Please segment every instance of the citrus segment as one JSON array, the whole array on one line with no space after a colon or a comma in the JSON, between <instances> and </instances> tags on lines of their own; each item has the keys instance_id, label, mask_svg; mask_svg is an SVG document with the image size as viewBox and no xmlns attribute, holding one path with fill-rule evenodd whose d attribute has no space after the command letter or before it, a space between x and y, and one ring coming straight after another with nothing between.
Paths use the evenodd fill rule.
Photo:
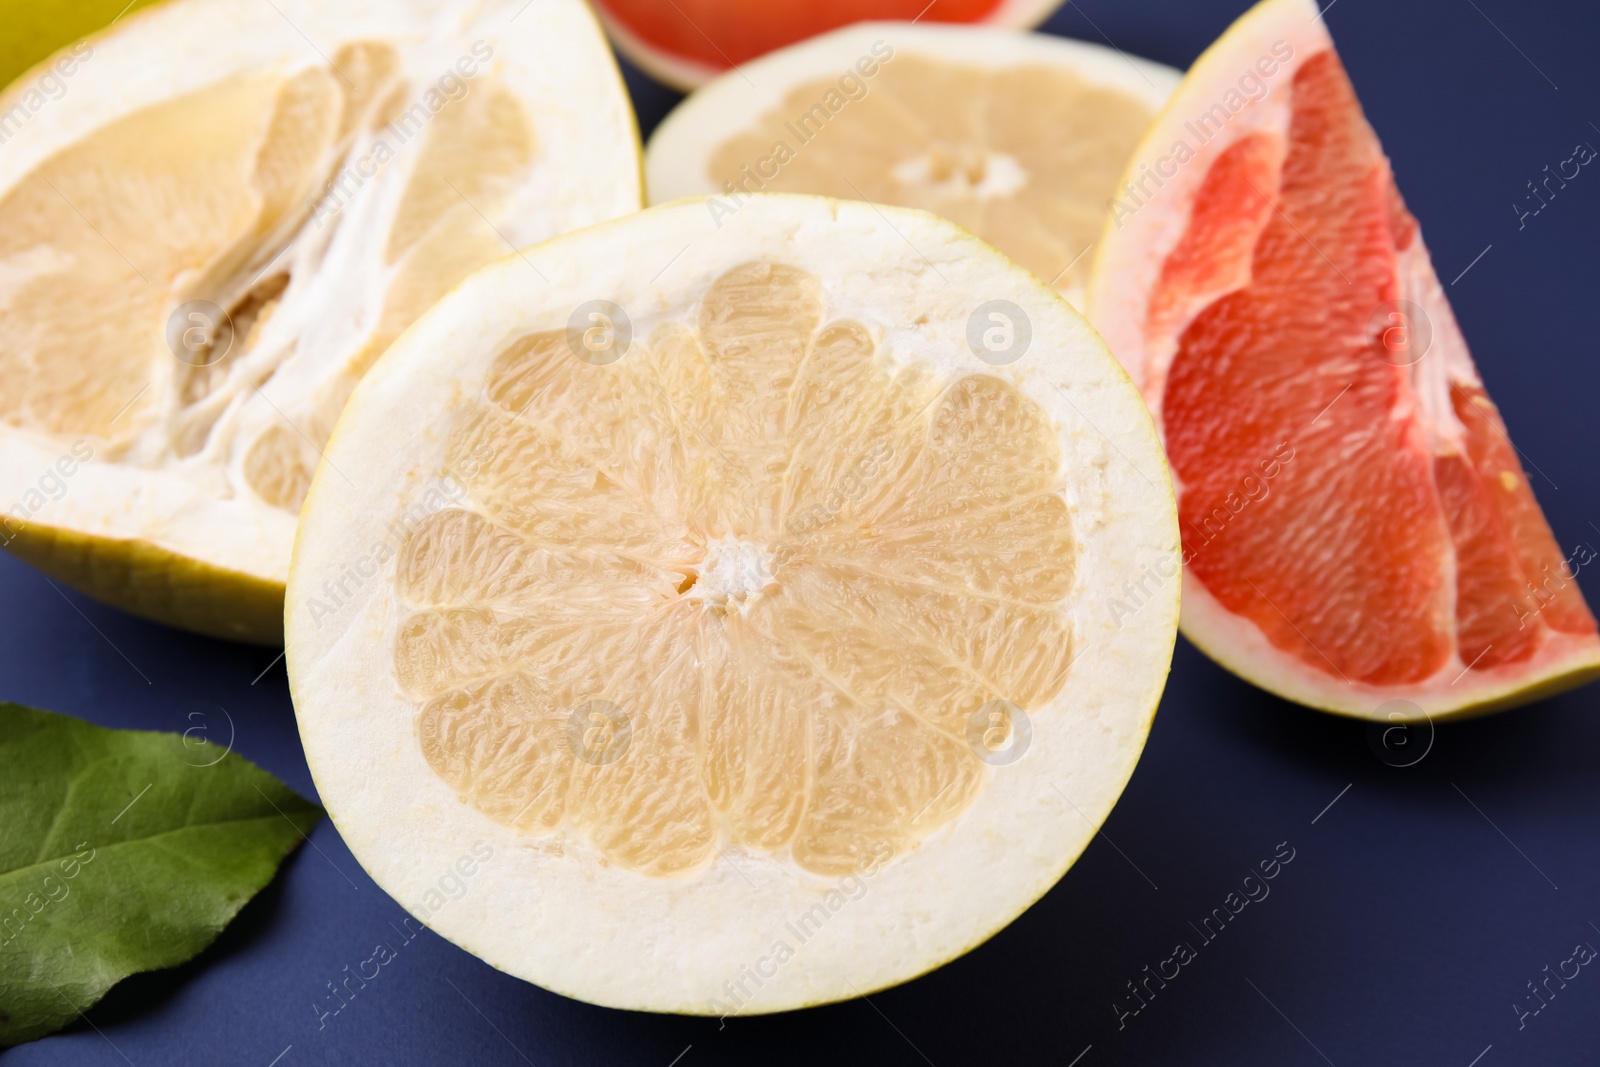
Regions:
<instances>
[{"instance_id":1,"label":"citrus segment","mask_svg":"<svg viewBox=\"0 0 1600 1067\"><path fill-rule=\"evenodd\" d=\"M1176 71L1079 42L1021 34L898 23L857 26L784 50L700 90L671 115L652 139L648 157L651 197L657 202L688 194L717 194L721 214L755 191L802 192L920 208L942 215L989 241L1072 300L1081 294L1110 196L1129 155L1177 79Z\"/></svg>"},{"instance_id":2,"label":"citrus segment","mask_svg":"<svg viewBox=\"0 0 1600 1067\"><path fill-rule=\"evenodd\" d=\"M318 786L364 864L404 899L417 868L480 837L512 857L485 878L485 905L526 917L489 939L467 911L438 927L517 973L600 1002L701 1013L740 960L841 885L874 876L873 903L840 924L849 931L759 998L760 1011L838 997L910 976L975 943L1057 878L1120 787L1142 740L1171 639L1177 589L1159 590L1135 620L1109 618L1114 591L1150 560L1176 553L1173 502L1137 469L1162 470L1144 406L1084 323L1037 281L951 225L921 213L805 197L760 197L719 227L699 201L672 205L537 248L477 274L412 328L357 389L310 492L291 584L288 660L303 734ZM967 322L995 299L1032 321L1035 352L1012 364L976 358ZM859 939L876 927L892 947L862 960ZM626 945L627 966L573 944ZM663 976L645 987L631 980L642 953ZM982 869L994 884L948 887ZM343 746L362 734L368 759Z\"/></svg>"},{"instance_id":3,"label":"citrus segment","mask_svg":"<svg viewBox=\"0 0 1600 1067\"><path fill-rule=\"evenodd\" d=\"M1416 716L1498 705L1553 678L1580 681L1600 665L1596 627L1535 499L1498 414L1486 395L1383 153L1313 7L1298 0L1268 0L1238 24L1195 69L1129 171L1135 175L1178 156L1173 134L1194 136L1190 121L1263 51L1283 62L1270 93L1244 106L1169 185L1152 191L1130 182L1116 205L1095 283L1094 314L1137 374L1160 423L1179 492L1189 582L1198 590L1187 626L1225 662L1298 700L1365 715L1399 695L1412 702ZM1134 286L1148 284L1142 310Z\"/></svg>"}]
</instances>

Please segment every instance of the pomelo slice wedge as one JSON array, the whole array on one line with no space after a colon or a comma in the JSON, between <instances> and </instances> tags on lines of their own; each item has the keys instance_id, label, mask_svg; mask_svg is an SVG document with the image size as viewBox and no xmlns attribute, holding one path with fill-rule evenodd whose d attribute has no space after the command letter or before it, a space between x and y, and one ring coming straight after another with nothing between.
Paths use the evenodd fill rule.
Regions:
<instances>
[{"instance_id":1,"label":"pomelo slice wedge","mask_svg":"<svg viewBox=\"0 0 1600 1067\"><path fill-rule=\"evenodd\" d=\"M131 15L21 77L0 100L0 377L0 542L47 573L128 610L202 632L266 643L281 641L282 592L298 507L335 417L358 376L417 315L469 273L520 245L637 209L641 193L637 133L617 71L597 25L579 0L471 4L445 0L342 4L180 0Z\"/></svg>"},{"instance_id":2,"label":"pomelo slice wedge","mask_svg":"<svg viewBox=\"0 0 1600 1067\"><path fill-rule=\"evenodd\" d=\"M988 241L1079 305L1109 200L1132 151L1180 79L1179 71L1091 44L1014 31L917 23L874 23L849 27L777 52L721 77L691 95L658 127L646 151L648 195L656 204L688 195L714 195L718 212L735 210L744 197L759 191L808 193L920 208L945 216Z\"/></svg>"},{"instance_id":3,"label":"pomelo slice wedge","mask_svg":"<svg viewBox=\"0 0 1600 1067\"><path fill-rule=\"evenodd\" d=\"M1184 541L1184 631L1199 647L1242 676L1294 701L1354 716L1415 719L1488 712L1582 683L1600 673L1600 641L1591 615L1476 369L1421 238L1318 13L1310 0L1266 0L1241 19L1198 61L1133 159L1100 247L1089 299L1091 318L1141 386L1161 428L1178 490Z\"/></svg>"},{"instance_id":4,"label":"pomelo slice wedge","mask_svg":"<svg viewBox=\"0 0 1600 1067\"><path fill-rule=\"evenodd\" d=\"M934 5L922 0L817 0L802 4L765 4L749 0L683 0L663 6L651 0L597 0L596 8L617 46L646 72L669 85L687 91L736 66L744 64L773 51L855 23L890 20L1026 29L1037 25L1062 4L1062 0L942 0Z\"/></svg>"},{"instance_id":5,"label":"pomelo slice wedge","mask_svg":"<svg viewBox=\"0 0 1600 1067\"><path fill-rule=\"evenodd\" d=\"M380 885L442 935L504 970L579 999L620 1007L714 1015L779 1010L859 995L925 972L981 943L1044 893L1083 850L1122 789L1144 743L1175 641L1178 585L1169 581L1136 616L1113 622L1110 604L1127 582L1178 551L1174 506L1149 412L1098 337L1066 303L986 245L931 214L811 197L763 195L717 226L703 201L682 201L558 239L475 275L420 320L355 390L308 495L288 587L287 662L302 739L321 798L353 852ZM446 904L437 883L480 852L491 854L461 902Z\"/></svg>"}]
</instances>

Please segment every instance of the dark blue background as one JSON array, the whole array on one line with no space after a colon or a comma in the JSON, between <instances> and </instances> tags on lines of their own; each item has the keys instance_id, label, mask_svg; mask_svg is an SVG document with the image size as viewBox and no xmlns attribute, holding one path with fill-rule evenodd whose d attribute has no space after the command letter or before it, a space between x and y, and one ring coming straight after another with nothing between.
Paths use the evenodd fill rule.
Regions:
<instances>
[{"instance_id":1,"label":"dark blue background","mask_svg":"<svg viewBox=\"0 0 1600 1067\"><path fill-rule=\"evenodd\" d=\"M689 1067L726 1063L1047 1064L1322 1065L1590 1064L1600 1060L1600 970L1585 970L1521 1031L1511 1005L1582 940L1600 946L1600 720L1595 687L1488 720L1442 728L1423 762L1400 770L1374 758L1364 726L1295 707L1249 687L1182 644L1143 762L1100 837L1054 891L988 944L931 975L865 1000L775 1017L718 1021L614 1012L571 1001L502 974L427 932L321 1030L312 1004L344 967L366 958L404 912L368 879L327 822L210 949L186 967L127 980L71 1030L8 1053L7 1064L323 1064L632 1064ZM1446 282L1491 248L1450 292L1485 379L1534 472L1534 484L1563 548L1600 543L1595 308L1599 297L1600 171L1588 168L1519 233L1512 206L1544 166L1568 158L1579 140L1600 144L1600 14L1568 0L1338 0L1326 18ZM0 555L0 697L76 714L101 724L182 731L197 700L227 709L238 751L314 797L275 653L190 637L53 590L37 572ZM1047 28L1185 67L1246 7L1244 0L1086 0L1057 13ZM1264 901L1250 906L1121 1031L1111 1004L1146 963L1153 966L1283 840L1297 851ZM676 98L629 71L646 132ZM229 724L213 709L213 740L224 740ZM1600 582L1586 569L1579 579L1600 602Z\"/></svg>"}]
</instances>

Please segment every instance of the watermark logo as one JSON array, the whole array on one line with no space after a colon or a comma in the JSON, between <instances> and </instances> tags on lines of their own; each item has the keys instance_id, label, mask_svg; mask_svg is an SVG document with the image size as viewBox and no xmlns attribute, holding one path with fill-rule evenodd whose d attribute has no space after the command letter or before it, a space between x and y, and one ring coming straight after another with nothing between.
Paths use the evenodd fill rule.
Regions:
<instances>
[{"instance_id":1,"label":"watermark logo","mask_svg":"<svg viewBox=\"0 0 1600 1067\"><path fill-rule=\"evenodd\" d=\"M469 893L471 880L493 859L495 853L492 845L481 840L472 845L469 853L463 855L443 870L423 895L420 901L409 909L413 916L425 923L449 904L464 899Z\"/></svg>"},{"instance_id":2,"label":"watermark logo","mask_svg":"<svg viewBox=\"0 0 1600 1067\"><path fill-rule=\"evenodd\" d=\"M724 1019L741 1014L754 1000L758 992L811 941L821 935L831 920L850 904L865 897L870 890L869 881L897 855L893 843L879 839L856 862L851 872L839 878L806 909L783 924L781 933L775 936L767 952L741 967L737 973L722 984L722 998L709 998L707 1004L708 1010Z\"/></svg>"},{"instance_id":3,"label":"watermark logo","mask_svg":"<svg viewBox=\"0 0 1600 1067\"><path fill-rule=\"evenodd\" d=\"M193 367L209 367L225 358L233 344L235 332L231 317L222 307L208 300L191 300L178 305L168 317L165 332L168 347L179 360Z\"/></svg>"},{"instance_id":4,"label":"watermark logo","mask_svg":"<svg viewBox=\"0 0 1600 1067\"><path fill-rule=\"evenodd\" d=\"M1555 199L1558 191L1566 189L1568 183L1580 176L1582 168L1595 159L1597 152L1592 143L1581 142L1574 146L1571 156L1557 164L1554 172L1548 163L1542 169L1543 178L1526 182L1529 193L1520 203L1514 202L1512 206L1518 222L1518 231L1525 230L1527 219L1538 215Z\"/></svg>"},{"instance_id":5,"label":"watermark logo","mask_svg":"<svg viewBox=\"0 0 1600 1067\"><path fill-rule=\"evenodd\" d=\"M1032 734L1031 719L1022 708L1008 700L996 699L985 703L975 710L968 720L965 737L969 748L982 761L994 766L1010 765L1021 759L1031 745Z\"/></svg>"},{"instance_id":6,"label":"watermark logo","mask_svg":"<svg viewBox=\"0 0 1600 1067\"><path fill-rule=\"evenodd\" d=\"M32 84L14 95L14 102L10 108L0 114L0 145L6 144L39 113L51 103L64 97L68 91L67 80L76 74L81 64L93 56L93 49L88 42L78 42L68 51L58 56L46 71L38 76Z\"/></svg>"},{"instance_id":7,"label":"watermark logo","mask_svg":"<svg viewBox=\"0 0 1600 1067\"><path fill-rule=\"evenodd\" d=\"M1119 992L1111 1003L1120 1031L1126 1029L1127 1020L1140 1014L1199 958L1202 950L1220 937L1250 905L1262 903L1271 893L1270 883L1296 858L1297 852L1286 840L1276 846L1271 857L1262 860L1235 884L1219 904L1196 923L1189 921L1188 926L1198 937L1190 941L1186 932L1182 935L1185 939L1176 943L1170 956L1158 961L1154 968L1147 964L1136 977L1125 981L1126 996Z\"/></svg>"},{"instance_id":8,"label":"watermark logo","mask_svg":"<svg viewBox=\"0 0 1600 1067\"><path fill-rule=\"evenodd\" d=\"M859 504L878 475L894 454L892 445L880 438L832 485L821 501L791 516L785 523L783 539L774 544L772 551L772 566L786 565L800 554L819 532L831 526L846 508Z\"/></svg>"},{"instance_id":9,"label":"watermark logo","mask_svg":"<svg viewBox=\"0 0 1600 1067\"><path fill-rule=\"evenodd\" d=\"M1571 955L1558 963L1554 969L1548 964L1544 965L1539 977L1524 984L1529 991L1527 995L1518 994L1522 1002L1512 1001L1511 1006L1518 1022L1518 1031L1524 1030L1529 1019L1537 1016L1557 998L1559 992L1567 988L1568 983L1578 978L1587 964L1594 961L1597 955L1596 949L1589 942L1581 942L1575 945Z\"/></svg>"},{"instance_id":10,"label":"watermark logo","mask_svg":"<svg viewBox=\"0 0 1600 1067\"><path fill-rule=\"evenodd\" d=\"M182 734L183 760L190 765L202 768L213 766L230 754L235 737L235 729L229 713L220 705L202 701L190 701L185 704L187 726ZM225 724L226 740L221 739L221 730Z\"/></svg>"},{"instance_id":11,"label":"watermark logo","mask_svg":"<svg viewBox=\"0 0 1600 1067\"><path fill-rule=\"evenodd\" d=\"M1033 335L1030 318L1020 306L1008 300L990 300L979 305L969 317L966 330L967 343L971 351L980 359L992 365L1009 365L1020 360L1030 347Z\"/></svg>"},{"instance_id":12,"label":"watermark logo","mask_svg":"<svg viewBox=\"0 0 1600 1067\"><path fill-rule=\"evenodd\" d=\"M73 444L69 453L58 457L55 463L45 469L33 486L26 490L17 501L0 516L0 547L7 545L28 525L27 521L49 503L64 498L69 490L68 480L76 474L81 466L94 458L94 446L81 438Z\"/></svg>"},{"instance_id":13,"label":"watermark logo","mask_svg":"<svg viewBox=\"0 0 1600 1067\"><path fill-rule=\"evenodd\" d=\"M495 456L495 450L487 444L481 444L421 493L419 497L385 528L382 538L375 542L368 552L342 565L321 587L322 596L312 595L304 600L312 622L319 628L354 598L367 582L381 573L388 561L395 557L425 520L440 512L465 501L468 495L467 483Z\"/></svg>"},{"instance_id":14,"label":"watermark logo","mask_svg":"<svg viewBox=\"0 0 1600 1067\"><path fill-rule=\"evenodd\" d=\"M1366 733L1369 747L1377 758L1388 766L1400 768L1413 766L1422 761L1430 752L1435 738L1435 728L1432 720L1417 704L1396 698L1381 705L1375 711L1375 720L1368 724Z\"/></svg>"},{"instance_id":15,"label":"watermark logo","mask_svg":"<svg viewBox=\"0 0 1600 1067\"><path fill-rule=\"evenodd\" d=\"M1368 320L1368 336L1372 338L1380 357L1392 366L1410 366L1421 360L1431 348L1432 334L1431 320L1423 308L1408 299L1383 302L1375 308Z\"/></svg>"},{"instance_id":16,"label":"watermark logo","mask_svg":"<svg viewBox=\"0 0 1600 1067\"><path fill-rule=\"evenodd\" d=\"M79 842L72 853L43 868L44 872L20 901L8 907L0 904L0 947L7 946L17 939L36 916L55 903L62 902L70 896L71 888L69 884L95 857L97 850L86 842ZM42 866L37 864L32 868L36 871Z\"/></svg>"},{"instance_id":17,"label":"watermark logo","mask_svg":"<svg viewBox=\"0 0 1600 1067\"><path fill-rule=\"evenodd\" d=\"M494 55L494 48L481 39L473 43L468 54L464 54L415 100L383 128L383 136L375 137L369 151L342 167L325 185L321 196L310 201L312 219L320 230L329 218L336 216L347 206L366 184L447 106L465 99L470 91L470 82Z\"/></svg>"},{"instance_id":18,"label":"watermark logo","mask_svg":"<svg viewBox=\"0 0 1600 1067\"><path fill-rule=\"evenodd\" d=\"M775 140L766 154L753 164L741 164L738 179L729 178L723 182L724 197L712 196L705 201L713 223L720 229L724 218L736 214L749 199L777 178L783 167L797 157L798 151L821 134L831 121L851 103L864 99L869 93L868 81L895 56L893 47L881 40L873 43L868 53L859 58L810 106L782 126L795 143L781 137Z\"/></svg>"},{"instance_id":19,"label":"watermark logo","mask_svg":"<svg viewBox=\"0 0 1600 1067\"><path fill-rule=\"evenodd\" d=\"M1221 498L1220 502L1207 514L1191 518L1185 531L1184 547L1186 564L1224 531L1228 525L1250 506L1259 504L1272 494L1271 483L1296 456L1296 450L1288 441L1279 443L1272 453L1251 466Z\"/></svg>"},{"instance_id":20,"label":"watermark logo","mask_svg":"<svg viewBox=\"0 0 1600 1067\"><path fill-rule=\"evenodd\" d=\"M633 333L631 319L620 306L610 301L597 299L584 302L576 307L569 317L566 329L566 341L575 358L592 365L603 366L616 362L626 355L632 343Z\"/></svg>"},{"instance_id":21,"label":"watermark logo","mask_svg":"<svg viewBox=\"0 0 1600 1067\"><path fill-rule=\"evenodd\" d=\"M395 942L381 941L374 946L372 954L353 966L346 964L335 979L324 982L329 995L313 1001L311 1005L319 1023L318 1031L326 1029L328 1020L338 1015L353 1002L356 997L381 976L384 968L399 958L399 950L405 948L421 934L422 926L417 919L408 916L402 919L399 927L389 924L390 928L398 935Z\"/></svg>"},{"instance_id":22,"label":"watermark logo","mask_svg":"<svg viewBox=\"0 0 1600 1067\"><path fill-rule=\"evenodd\" d=\"M380 977L386 967L398 958L401 950L413 942L432 918L451 904L463 900L470 892L471 882L496 856L493 846L480 839L438 874L417 902L407 909L412 914L401 920L400 926L389 923L389 928L398 936L392 941L385 939L374 946L372 954L353 965L345 965L336 979L324 982L329 995L316 997L311 1005L318 1022L318 1030L325 1030L329 1019L337 1016L355 1000L357 995Z\"/></svg>"},{"instance_id":23,"label":"watermark logo","mask_svg":"<svg viewBox=\"0 0 1600 1067\"><path fill-rule=\"evenodd\" d=\"M1286 40L1278 40L1271 45L1269 52L1244 69L1233 85L1207 107L1191 114L1182 127L1186 135L1175 140L1166 153L1150 163L1141 163L1137 174L1124 183L1119 196L1113 196L1107 204L1117 228L1153 200L1166 183L1176 177L1181 169L1198 155L1196 149L1221 135L1235 117L1250 105L1266 99L1270 91L1269 82L1294 59L1295 50Z\"/></svg>"},{"instance_id":24,"label":"watermark logo","mask_svg":"<svg viewBox=\"0 0 1600 1067\"><path fill-rule=\"evenodd\" d=\"M1195 514L1184 529L1181 556L1164 556L1144 566L1137 577L1123 582L1122 596L1108 601L1108 612L1114 626L1121 630L1130 619L1155 599L1156 594L1170 582L1179 578L1183 568L1191 564L1209 544L1222 534L1229 524L1248 508L1267 499L1272 493L1271 483L1295 457L1295 449L1286 441L1280 443L1272 453L1254 464L1223 494L1219 503L1207 514Z\"/></svg>"},{"instance_id":25,"label":"watermark logo","mask_svg":"<svg viewBox=\"0 0 1600 1067\"><path fill-rule=\"evenodd\" d=\"M633 732L631 720L619 706L602 698L584 702L574 709L569 717L567 728L568 744L576 756L584 762L597 767L607 766L620 760L630 748Z\"/></svg>"},{"instance_id":26,"label":"watermark logo","mask_svg":"<svg viewBox=\"0 0 1600 1067\"><path fill-rule=\"evenodd\" d=\"M1125 580L1121 590L1122 596L1109 601L1109 612L1113 625L1119 630L1124 628L1128 620L1153 601L1158 592L1181 575L1182 567L1191 557L1182 554L1159 557L1153 564L1145 565L1136 579Z\"/></svg>"},{"instance_id":27,"label":"watermark logo","mask_svg":"<svg viewBox=\"0 0 1600 1067\"><path fill-rule=\"evenodd\" d=\"M1537 626L1537 617L1549 607L1559 602L1563 595L1571 596L1567 589L1574 584L1581 569L1591 564L1598 557L1593 545L1582 543L1575 546L1571 554L1553 571L1548 563L1543 565L1539 576L1541 580L1536 586L1532 578L1524 582L1523 596L1511 600L1510 606L1518 621L1520 629L1524 629L1532 618Z\"/></svg>"}]
</instances>

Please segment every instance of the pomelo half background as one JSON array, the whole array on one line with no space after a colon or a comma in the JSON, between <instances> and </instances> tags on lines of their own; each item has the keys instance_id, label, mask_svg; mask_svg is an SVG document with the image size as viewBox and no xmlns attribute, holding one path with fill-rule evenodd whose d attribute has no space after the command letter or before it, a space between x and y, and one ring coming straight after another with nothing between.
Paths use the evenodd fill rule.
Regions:
<instances>
[{"instance_id":1,"label":"pomelo half background","mask_svg":"<svg viewBox=\"0 0 1600 1067\"><path fill-rule=\"evenodd\" d=\"M597 0L596 8L617 46L645 71L669 85L689 91L725 71L783 47L859 22L893 20L1025 28L1036 26L1061 5L1062 0L900 0L814 0L804 3L762 3L757 0L682 0L664 5L652 0Z\"/></svg>"},{"instance_id":2,"label":"pomelo half background","mask_svg":"<svg viewBox=\"0 0 1600 1067\"><path fill-rule=\"evenodd\" d=\"M1089 298L1090 317L1135 378L1158 418L1179 495L1185 549L1183 629L1198 646L1236 673L1292 700L1344 714L1388 720L1489 712L1583 683L1600 673L1596 626L1470 356L1422 240L1314 5L1307 0L1266 0L1243 17L1195 64L1131 163L1099 250Z\"/></svg>"},{"instance_id":3,"label":"pomelo half background","mask_svg":"<svg viewBox=\"0 0 1600 1067\"><path fill-rule=\"evenodd\" d=\"M22 75L0 98L0 375L0 542L48 574L129 611L200 632L265 643L281 641L281 599L296 515L321 447L352 384L406 324L469 272L520 245L636 209L641 197L637 129L613 59L591 14L578 0L470 4L446 0L322 4L179 0L134 13Z\"/></svg>"},{"instance_id":4,"label":"pomelo half background","mask_svg":"<svg viewBox=\"0 0 1600 1067\"><path fill-rule=\"evenodd\" d=\"M695 91L652 134L646 157L648 195L655 204L687 195L713 194L730 209L754 191L809 193L920 208L942 215L988 240L1079 306L1107 205L1129 156L1182 75L1171 68L1088 43L1003 29L887 21L851 26L768 55Z\"/></svg>"},{"instance_id":5,"label":"pomelo half background","mask_svg":"<svg viewBox=\"0 0 1600 1067\"><path fill-rule=\"evenodd\" d=\"M1178 584L1155 587L1144 611L1114 619L1110 606L1125 584L1178 559L1174 508L1154 428L1131 383L1084 320L1033 277L949 222L905 209L769 193L717 223L703 200L680 201L555 240L476 274L414 325L355 390L313 484L297 538L286 612L288 674L309 767L345 842L381 886L436 931L503 970L579 999L618 1007L701 1014L774 1011L858 996L925 972L981 943L1041 896L1086 847L1128 779L1146 738L1175 640ZM466 900L442 909L436 881L479 845L493 851Z\"/></svg>"}]
</instances>

